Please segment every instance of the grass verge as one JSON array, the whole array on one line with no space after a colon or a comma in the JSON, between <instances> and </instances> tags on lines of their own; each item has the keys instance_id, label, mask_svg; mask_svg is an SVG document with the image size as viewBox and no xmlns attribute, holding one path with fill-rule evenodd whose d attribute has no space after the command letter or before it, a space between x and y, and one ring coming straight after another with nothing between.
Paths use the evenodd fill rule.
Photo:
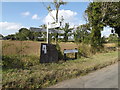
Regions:
<instances>
[{"instance_id":1,"label":"grass verge","mask_svg":"<svg viewBox=\"0 0 120 90\"><path fill-rule=\"evenodd\" d=\"M113 52L97 54L89 58L81 58L76 60L72 60L65 62L53 63L44 64L40 64L24 68L3 69L3 83L2 81L3 88L43 88L47 87L51 85L53 85L61 81L71 78L84 75L92 71L97 70L104 67L112 64L118 61L118 51L114 51L116 52Z\"/></svg>"}]
</instances>

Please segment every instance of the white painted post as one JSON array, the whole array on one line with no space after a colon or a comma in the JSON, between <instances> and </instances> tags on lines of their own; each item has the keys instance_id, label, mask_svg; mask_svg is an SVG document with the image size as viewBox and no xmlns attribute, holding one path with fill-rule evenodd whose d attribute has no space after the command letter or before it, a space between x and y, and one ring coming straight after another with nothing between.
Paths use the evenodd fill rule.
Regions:
<instances>
[{"instance_id":1,"label":"white painted post","mask_svg":"<svg viewBox=\"0 0 120 90\"><path fill-rule=\"evenodd\" d=\"M47 23L47 43L49 43L49 31L48 24L50 23Z\"/></svg>"},{"instance_id":2,"label":"white painted post","mask_svg":"<svg viewBox=\"0 0 120 90\"><path fill-rule=\"evenodd\" d=\"M47 26L47 43L49 44L50 43L49 34L49 29L56 28L56 27L60 27L60 23L51 24L50 25L48 21Z\"/></svg>"}]
</instances>

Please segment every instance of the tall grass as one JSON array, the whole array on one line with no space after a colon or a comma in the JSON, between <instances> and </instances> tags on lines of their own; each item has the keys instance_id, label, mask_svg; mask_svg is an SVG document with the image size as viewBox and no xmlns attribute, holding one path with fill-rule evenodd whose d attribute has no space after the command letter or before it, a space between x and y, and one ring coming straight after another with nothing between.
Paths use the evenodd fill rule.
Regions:
<instances>
[{"instance_id":1,"label":"tall grass","mask_svg":"<svg viewBox=\"0 0 120 90\"><path fill-rule=\"evenodd\" d=\"M64 62L45 64L40 64L32 66L27 67L23 69L22 68L18 68L3 70L3 88L44 88L57 83L64 80L75 77L84 75L92 71L102 68L106 66L114 63L118 61L118 53L117 51L115 52L111 52L107 53L97 54L89 58L83 58L75 60L68 61Z\"/></svg>"}]
</instances>

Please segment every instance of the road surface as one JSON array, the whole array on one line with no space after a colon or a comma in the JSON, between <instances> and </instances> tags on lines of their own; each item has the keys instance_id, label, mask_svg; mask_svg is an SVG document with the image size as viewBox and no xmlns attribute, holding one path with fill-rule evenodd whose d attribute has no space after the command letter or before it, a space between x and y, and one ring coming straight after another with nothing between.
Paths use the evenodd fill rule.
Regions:
<instances>
[{"instance_id":1,"label":"road surface","mask_svg":"<svg viewBox=\"0 0 120 90\"><path fill-rule=\"evenodd\" d=\"M118 63L115 64L110 66L107 66L107 67L100 70L94 71L96 72L89 73L89 74L85 76L81 76L77 78L64 81L57 84L53 86L49 87L50 88L118 88Z\"/></svg>"}]
</instances>

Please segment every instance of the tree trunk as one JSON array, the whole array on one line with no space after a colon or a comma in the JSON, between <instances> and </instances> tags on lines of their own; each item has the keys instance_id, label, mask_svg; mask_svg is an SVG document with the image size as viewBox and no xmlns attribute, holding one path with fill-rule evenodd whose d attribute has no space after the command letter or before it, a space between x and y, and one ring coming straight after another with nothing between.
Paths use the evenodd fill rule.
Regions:
<instances>
[{"instance_id":1,"label":"tree trunk","mask_svg":"<svg viewBox=\"0 0 120 90\"><path fill-rule=\"evenodd\" d=\"M115 31L116 34L117 32L118 36L118 46L120 46L120 27L118 26L119 27L114 27Z\"/></svg>"},{"instance_id":2,"label":"tree trunk","mask_svg":"<svg viewBox=\"0 0 120 90\"><path fill-rule=\"evenodd\" d=\"M59 8L56 8L56 23L58 23L58 14Z\"/></svg>"}]
</instances>

